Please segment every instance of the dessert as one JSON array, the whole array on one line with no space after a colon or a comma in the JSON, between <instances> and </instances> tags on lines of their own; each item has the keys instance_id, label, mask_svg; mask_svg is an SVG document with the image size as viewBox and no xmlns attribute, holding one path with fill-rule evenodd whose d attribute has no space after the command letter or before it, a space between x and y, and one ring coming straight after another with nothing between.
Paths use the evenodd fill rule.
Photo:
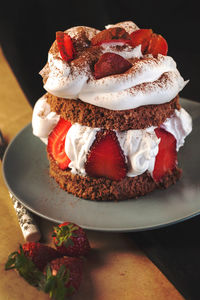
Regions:
<instances>
[{"instance_id":1,"label":"dessert","mask_svg":"<svg viewBox=\"0 0 200 300\"><path fill-rule=\"evenodd\" d=\"M178 166L177 153L183 144L186 137L192 130L192 121L190 116L179 104L179 93L187 83L181 76L177 69L175 61L167 55L168 47L166 40L160 35L155 33L150 29L139 29L133 22L129 21L107 26L104 30L100 31L90 27L78 26L56 34L56 39L49 51L47 63L40 73L43 78L44 89L48 92L37 101L34 108L32 122L34 134L47 144L47 153L50 165L49 170L50 176L56 180L62 189L79 197L94 200L124 200L144 195L158 188L167 188L181 177L181 170Z\"/></svg>"}]
</instances>

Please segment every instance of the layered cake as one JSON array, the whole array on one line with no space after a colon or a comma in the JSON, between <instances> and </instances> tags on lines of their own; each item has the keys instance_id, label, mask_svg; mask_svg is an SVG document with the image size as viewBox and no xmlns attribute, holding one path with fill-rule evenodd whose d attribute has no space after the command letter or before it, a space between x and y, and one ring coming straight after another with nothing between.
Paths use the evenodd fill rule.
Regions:
<instances>
[{"instance_id":1,"label":"layered cake","mask_svg":"<svg viewBox=\"0 0 200 300\"><path fill-rule=\"evenodd\" d=\"M150 29L139 29L133 22L129 21L107 26L102 32L93 28L82 26L73 27L63 32L57 32L55 41L49 50L47 63L40 73L43 78L45 93L35 104L32 122L34 135L38 136L47 146L47 154L49 161L49 173L57 182L62 189L79 197L94 200L123 200L137 197L147 194L157 188L167 188L178 180L181 175L181 170L178 166L177 153L192 129L192 123L190 115L179 105L179 93L187 83L181 76L177 69L175 61L167 55L168 47L166 40L160 35L155 33Z\"/></svg>"}]
</instances>

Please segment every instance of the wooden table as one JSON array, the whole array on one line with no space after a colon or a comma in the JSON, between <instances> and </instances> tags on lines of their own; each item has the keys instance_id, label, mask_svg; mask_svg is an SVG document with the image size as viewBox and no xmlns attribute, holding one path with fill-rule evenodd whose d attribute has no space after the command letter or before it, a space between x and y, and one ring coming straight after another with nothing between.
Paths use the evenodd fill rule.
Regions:
<instances>
[{"instance_id":1,"label":"wooden table","mask_svg":"<svg viewBox=\"0 0 200 300\"><path fill-rule=\"evenodd\" d=\"M148 299L157 300L168 299L170 300L183 299L176 289L146 256L138 249L129 233L116 233L87 231L88 236L92 249L85 265L85 269L82 283L79 292L74 295L71 299L78 300L84 299L89 300L139 300ZM30 286L14 271L5 271L4 267L8 254L18 249L18 245L24 241L8 192L0 171L0 218L1 222L0 239L0 300L15 300L48 299L48 296ZM21 129L31 121L32 109L25 97L0 49L0 128L9 142L18 132ZM51 235L52 229L55 224L36 216L37 223L42 233L42 242L51 245Z\"/></svg>"}]
</instances>

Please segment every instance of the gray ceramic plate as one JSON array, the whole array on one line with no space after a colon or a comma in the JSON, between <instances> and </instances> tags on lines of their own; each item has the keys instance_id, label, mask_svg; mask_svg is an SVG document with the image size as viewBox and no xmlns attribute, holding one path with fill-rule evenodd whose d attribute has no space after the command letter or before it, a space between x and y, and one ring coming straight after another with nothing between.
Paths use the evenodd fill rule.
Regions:
<instances>
[{"instance_id":1,"label":"gray ceramic plate","mask_svg":"<svg viewBox=\"0 0 200 300\"><path fill-rule=\"evenodd\" d=\"M69 220L78 224L87 229L107 231L137 231L157 228L185 220L200 213L200 109L200 104L187 100L182 99L180 104L192 115L193 121L193 131L187 139L184 147L179 150L179 166L183 168L184 172L181 180L175 185L166 190L157 190L150 194L135 200L130 200L119 202L96 202L80 199L61 190L53 180L48 177L48 164L45 146L40 140L32 135L32 128L30 124L21 131L12 141L6 151L3 162L3 172L5 181L8 187L18 200L22 202L29 210L45 218L58 223Z\"/></svg>"}]
</instances>

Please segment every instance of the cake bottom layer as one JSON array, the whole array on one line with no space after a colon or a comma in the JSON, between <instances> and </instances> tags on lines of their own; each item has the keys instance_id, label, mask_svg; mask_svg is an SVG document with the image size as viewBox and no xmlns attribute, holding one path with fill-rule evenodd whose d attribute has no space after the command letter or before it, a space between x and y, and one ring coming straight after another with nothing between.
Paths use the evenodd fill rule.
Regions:
<instances>
[{"instance_id":1,"label":"cake bottom layer","mask_svg":"<svg viewBox=\"0 0 200 300\"><path fill-rule=\"evenodd\" d=\"M59 185L61 189L62 189L78 197L91 200L102 201L114 201L130 199L139 197L151 192L157 188L167 188L171 185L175 183L180 178L182 171L177 167L170 171L164 176L163 180L159 183L155 183L152 178L149 172L146 172L138 176L134 177L126 177L120 181L115 181L105 178L94 178L87 176L81 176L77 174L72 174L69 169L65 170L61 170L53 159L49 156L50 167L49 170L50 176L54 178Z\"/></svg>"}]
</instances>

